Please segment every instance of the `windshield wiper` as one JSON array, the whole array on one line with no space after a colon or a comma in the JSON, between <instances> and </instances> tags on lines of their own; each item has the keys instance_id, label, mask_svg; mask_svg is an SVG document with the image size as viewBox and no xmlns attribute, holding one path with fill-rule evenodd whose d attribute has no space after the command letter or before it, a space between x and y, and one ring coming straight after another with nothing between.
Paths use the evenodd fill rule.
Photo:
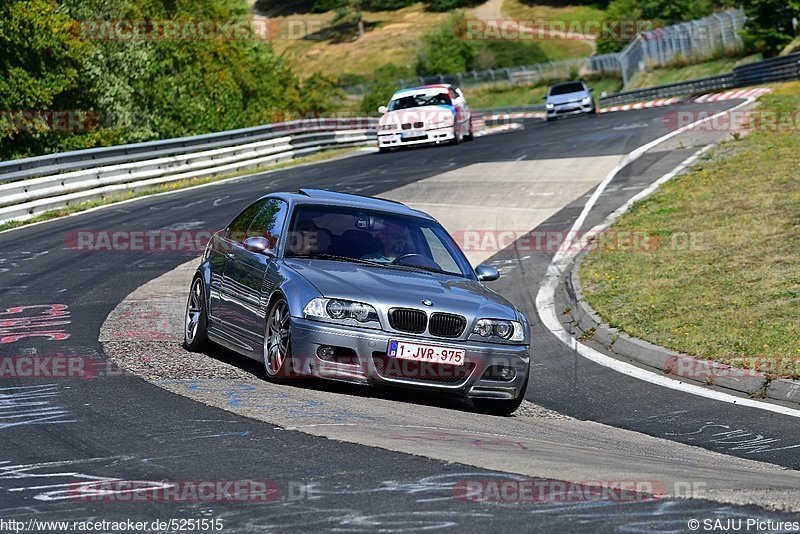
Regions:
<instances>
[{"instance_id":1,"label":"windshield wiper","mask_svg":"<svg viewBox=\"0 0 800 534\"><path fill-rule=\"evenodd\" d=\"M423 271L455 276L461 276L460 274L448 272L441 269L430 267L414 265L410 265L401 263L399 264L391 264L394 266L399 266L414 269L418 269Z\"/></svg>"},{"instance_id":2,"label":"windshield wiper","mask_svg":"<svg viewBox=\"0 0 800 534\"><path fill-rule=\"evenodd\" d=\"M305 254L301 255L294 255L290 258L313 259L322 259L334 261L350 262L382 267L388 266L388 264L364 259L345 256L341 256L328 254Z\"/></svg>"}]
</instances>

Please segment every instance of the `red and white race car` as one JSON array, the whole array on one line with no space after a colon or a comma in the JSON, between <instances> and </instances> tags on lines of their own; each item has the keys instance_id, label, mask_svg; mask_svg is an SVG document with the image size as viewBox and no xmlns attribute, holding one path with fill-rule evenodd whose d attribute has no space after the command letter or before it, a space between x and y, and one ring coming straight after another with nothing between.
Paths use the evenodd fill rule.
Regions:
<instances>
[{"instance_id":1,"label":"red and white race car","mask_svg":"<svg viewBox=\"0 0 800 534\"><path fill-rule=\"evenodd\" d=\"M461 89L448 84L436 84L405 89L395 92L387 106L381 106L378 110L382 115L379 121L378 132L378 145L381 152L394 148L411 145L426 144L456 143L473 139L472 116Z\"/></svg>"}]
</instances>

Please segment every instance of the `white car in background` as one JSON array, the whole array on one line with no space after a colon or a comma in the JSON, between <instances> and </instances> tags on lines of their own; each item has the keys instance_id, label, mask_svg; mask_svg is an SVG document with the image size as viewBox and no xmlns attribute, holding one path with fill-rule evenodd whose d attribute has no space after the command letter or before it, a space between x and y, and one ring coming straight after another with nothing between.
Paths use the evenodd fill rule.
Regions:
<instances>
[{"instance_id":1,"label":"white car in background","mask_svg":"<svg viewBox=\"0 0 800 534\"><path fill-rule=\"evenodd\" d=\"M548 93L544 98L546 101L546 118L547 122L555 121L558 117L577 114L585 114L594 115L596 112L596 106L591 94L594 90L581 81L575 81L557 84L549 88Z\"/></svg>"},{"instance_id":2,"label":"white car in background","mask_svg":"<svg viewBox=\"0 0 800 534\"><path fill-rule=\"evenodd\" d=\"M471 113L461 89L448 84L436 84L405 89L395 92L387 106L382 106L377 110L382 114L378 127L378 145L381 152L400 147L423 144L459 143L463 140L471 140L473 136Z\"/></svg>"}]
</instances>

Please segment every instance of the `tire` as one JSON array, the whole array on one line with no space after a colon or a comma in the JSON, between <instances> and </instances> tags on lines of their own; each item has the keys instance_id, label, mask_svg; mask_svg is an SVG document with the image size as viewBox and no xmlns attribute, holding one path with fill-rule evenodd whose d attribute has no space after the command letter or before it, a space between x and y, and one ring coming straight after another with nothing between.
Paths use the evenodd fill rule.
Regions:
<instances>
[{"instance_id":1,"label":"tire","mask_svg":"<svg viewBox=\"0 0 800 534\"><path fill-rule=\"evenodd\" d=\"M379 147L379 153L387 153L391 151L392 150L388 147Z\"/></svg>"},{"instance_id":2,"label":"tire","mask_svg":"<svg viewBox=\"0 0 800 534\"><path fill-rule=\"evenodd\" d=\"M474 139L474 134L471 120L470 120L468 133L464 138L465 141L473 141Z\"/></svg>"},{"instance_id":3,"label":"tire","mask_svg":"<svg viewBox=\"0 0 800 534\"><path fill-rule=\"evenodd\" d=\"M291 318L286 300L282 297L275 300L269 308L265 324L265 331L263 349L263 363L267 381L275 383L283 382L292 375L291 366L286 364L291 361Z\"/></svg>"},{"instance_id":4,"label":"tire","mask_svg":"<svg viewBox=\"0 0 800 534\"><path fill-rule=\"evenodd\" d=\"M551 123L556 121L557 117L546 117L546 122Z\"/></svg>"},{"instance_id":5,"label":"tire","mask_svg":"<svg viewBox=\"0 0 800 534\"><path fill-rule=\"evenodd\" d=\"M527 388L529 376L528 374L521 388L519 395L514 399L473 399L473 404L478 411L485 414L499 416L509 416L519 408L524 399Z\"/></svg>"},{"instance_id":6,"label":"tire","mask_svg":"<svg viewBox=\"0 0 800 534\"><path fill-rule=\"evenodd\" d=\"M184 342L183 344L186 349L193 352L201 352L208 346L207 327L207 310L204 285L202 276L198 276L193 279L187 303L185 315Z\"/></svg>"},{"instance_id":7,"label":"tire","mask_svg":"<svg viewBox=\"0 0 800 534\"><path fill-rule=\"evenodd\" d=\"M454 124L453 129L453 133L454 137L450 144L455 145L457 145L461 143L461 138L457 128Z\"/></svg>"},{"instance_id":8,"label":"tire","mask_svg":"<svg viewBox=\"0 0 800 534\"><path fill-rule=\"evenodd\" d=\"M588 113L591 116L596 115L596 108L594 105Z\"/></svg>"}]
</instances>

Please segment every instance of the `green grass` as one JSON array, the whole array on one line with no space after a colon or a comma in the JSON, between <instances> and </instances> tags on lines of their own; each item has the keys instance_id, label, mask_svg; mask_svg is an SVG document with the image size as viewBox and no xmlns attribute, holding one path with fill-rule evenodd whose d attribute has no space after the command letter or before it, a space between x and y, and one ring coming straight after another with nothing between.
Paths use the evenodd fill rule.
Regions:
<instances>
[{"instance_id":1,"label":"green grass","mask_svg":"<svg viewBox=\"0 0 800 534\"><path fill-rule=\"evenodd\" d=\"M67 216L101 206L160 193L177 190L204 184L233 178L254 173L280 169L299 165L324 161L349 154L360 149L356 148L342 148L329 150L285 162L248 169L214 177L184 179L145 190L109 195L101 199L89 200L76 205L45 212L29 219L22 221L13 221L0 224L0 231Z\"/></svg>"},{"instance_id":2,"label":"green grass","mask_svg":"<svg viewBox=\"0 0 800 534\"><path fill-rule=\"evenodd\" d=\"M448 13L434 13L426 11L421 3L395 11L377 12L363 12L368 31L363 38L357 39L355 35L342 36L330 33L332 29L330 22L334 16L334 12L299 14L271 19L280 26L309 30L309 38L276 39L272 44L275 51L283 56L299 76L304 77L316 72L335 76L349 74L371 76L378 67L388 63L411 68L416 64L420 42L423 36L448 18ZM296 29L292 37L300 37L302 32Z\"/></svg>"},{"instance_id":3,"label":"green grass","mask_svg":"<svg viewBox=\"0 0 800 534\"><path fill-rule=\"evenodd\" d=\"M792 131L758 131L720 145L713 154L690 172L664 185L655 195L637 204L612 227L612 232L644 232L660 244L648 251L621 250L610 243L587 254L579 274L588 301L608 323L634 336L691 355L739 365L738 357L773 361L800 357L800 178L800 125L794 115L800 107L800 83L776 84L776 92L763 98L760 110L786 114L794 119ZM797 369L786 374L797 378Z\"/></svg>"},{"instance_id":4,"label":"green grass","mask_svg":"<svg viewBox=\"0 0 800 534\"><path fill-rule=\"evenodd\" d=\"M509 19L531 21L541 20L554 21L559 21L567 23L576 22L584 23L588 21L600 21L605 19L605 10L597 6L563 3L556 1L545 1L536 4L519 0L504 0L502 10L504 16Z\"/></svg>"},{"instance_id":5,"label":"green grass","mask_svg":"<svg viewBox=\"0 0 800 534\"><path fill-rule=\"evenodd\" d=\"M724 57L697 64L654 69L650 71L644 72L634 78L633 82L629 85L629 89L633 89L681 81L731 72L734 67L742 64L760 60L762 56L758 54L740 58L730 57Z\"/></svg>"}]
</instances>

